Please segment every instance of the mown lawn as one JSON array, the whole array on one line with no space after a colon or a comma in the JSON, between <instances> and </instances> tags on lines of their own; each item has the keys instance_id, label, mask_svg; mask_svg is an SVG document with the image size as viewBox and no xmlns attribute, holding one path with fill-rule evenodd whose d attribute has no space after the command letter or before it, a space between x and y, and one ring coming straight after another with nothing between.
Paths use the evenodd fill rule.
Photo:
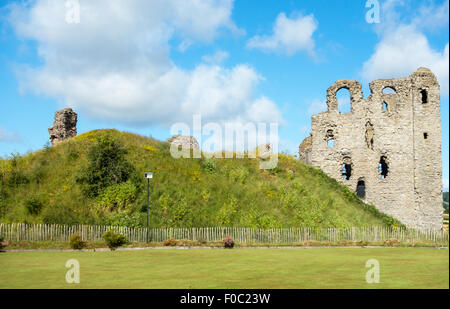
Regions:
<instances>
[{"instance_id":1,"label":"mown lawn","mask_svg":"<svg viewBox=\"0 0 450 309\"><path fill-rule=\"evenodd\" d=\"M315 249L226 249L154 250L101 252L34 252L0 253L0 267L1 271L0 288L184 288L276 288L442 288L449 289L449 250L406 248L356 248L352 249L326 248ZM369 284L365 282L366 261L370 259L377 259L380 264L380 284ZM80 264L80 284L68 284L65 280L67 269L65 265L68 259L77 259Z\"/></svg>"}]
</instances>

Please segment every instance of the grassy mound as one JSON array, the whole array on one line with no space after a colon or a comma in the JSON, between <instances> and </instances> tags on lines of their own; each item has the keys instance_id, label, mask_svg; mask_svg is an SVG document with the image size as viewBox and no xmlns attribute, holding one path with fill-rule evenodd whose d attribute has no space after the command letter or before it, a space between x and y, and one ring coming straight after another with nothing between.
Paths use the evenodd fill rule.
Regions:
<instances>
[{"instance_id":1,"label":"grassy mound","mask_svg":"<svg viewBox=\"0 0 450 309\"><path fill-rule=\"evenodd\" d=\"M152 227L174 227L239 226L267 228L300 226L307 227L341 227L371 225L399 225L400 223L379 212L372 206L364 204L347 188L317 169L306 166L291 156L280 154L277 168L270 170L260 170L258 159L175 159L170 156L168 143L130 133L113 130L97 130L85 133L55 146L22 156L14 155L0 160L0 222L50 223L71 224L98 224L140 226L146 225L146 181L143 176L145 171L152 171L150 221Z\"/></svg>"}]
</instances>

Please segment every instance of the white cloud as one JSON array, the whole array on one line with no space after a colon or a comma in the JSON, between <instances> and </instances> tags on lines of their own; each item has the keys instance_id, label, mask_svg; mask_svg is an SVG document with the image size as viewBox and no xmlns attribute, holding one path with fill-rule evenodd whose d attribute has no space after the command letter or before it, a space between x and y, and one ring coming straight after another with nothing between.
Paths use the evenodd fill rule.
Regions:
<instances>
[{"instance_id":1,"label":"white cloud","mask_svg":"<svg viewBox=\"0 0 450 309\"><path fill-rule=\"evenodd\" d=\"M448 0L441 7L431 6L418 10L419 14L415 16L409 21L400 20L400 16L395 8L403 4L397 0L390 0L383 5L384 20L376 29L381 39L376 46L374 52L371 56L363 65L362 72L363 78L370 81L379 78L387 78L408 76L422 66L431 69L436 75L441 86L441 91L443 95L448 95L449 91L449 44L447 43L441 50L432 48L424 32L426 28L442 27L446 16L446 21L448 25Z\"/></svg>"},{"instance_id":2,"label":"white cloud","mask_svg":"<svg viewBox=\"0 0 450 309\"><path fill-rule=\"evenodd\" d=\"M434 29L444 27L448 24L449 16L449 0L445 0L442 4L437 6L435 5L431 5L428 3L422 6L418 11L419 12L418 16L414 17L412 23L428 29Z\"/></svg>"},{"instance_id":3,"label":"white cloud","mask_svg":"<svg viewBox=\"0 0 450 309\"><path fill-rule=\"evenodd\" d=\"M211 55L206 55L202 57L202 59L205 63L214 64L219 64L221 63L229 57L229 53L225 51L220 50Z\"/></svg>"},{"instance_id":4,"label":"white cloud","mask_svg":"<svg viewBox=\"0 0 450 309\"><path fill-rule=\"evenodd\" d=\"M256 110L254 105L264 98L255 96L256 86L262 78L249 65L239 65L228 69L212 63L201 64L191 70L180 69L170 58L170 42L174 41L180 50L184 50L193 44L211 42L223 30L239 33L231 18L233 0L199 1L195 0L115 1L102 0L90 1L80 1L80 24L69 24L65 22L65 1L38 0L30 6L15 4L11 6L9 19L19 37L36 41L39 56L43 59L43 66L29 67L18 72L21 88L26 91L57 98L79 111L98 119L133 125L147 125L156 124L168 126L174 122L192 120L192 114L199 113L207 121L227 121L259 115L257 121L270 121L260 118L279 113L275 104L263 104Z\"/></svg>"},{"instance_id":5,"label":"white cloud","mask_svg":"<svg viewBox=\"0 0 450 309\"><path fill-rule=\"evenodd\" d=\"M0 126L0 142L21 142L21 140L20 136L15 133L11 132Z\"/></svg>"},{"instance_id":6,"label":"white cloud","mask_svg":"<svg viewBox=\"0 0 450 309\"><path fill-rule=\"evenodd\" d=\"M443 190L444 192L448 192L449 190L449 180L450 179L447 178L443 179Z\"/></svg>"},{"instance_id":7,"label":"white cloud","mask_svg":"<svg viewBox=\"0 0 450 309\"><path fill-rule=\"evenodd\" d=\"M426 36L418 31L414 26L400 26L396 31L385 34L382 39L377 45L374 54L363 64L363 77L368 80L383 78L399 77L408 76L420 67L426 67L432 70L438 78L441 88L443 94L448 95L449 73L449 46L448 42L442 51L433 50L430 46Z\"/></svg>"},{"instance_id":8,"label":"white cloud","mask_svg":"<svg viewBox=\"0 0 450 309\"><path fill-rule=\"evenodd\" d=\"M247 48L252 49L260 49L269 52L279 52L291 55L301 51L305 51L312 55L314 54L314 49L315 43L312 37L318 26L318 23L312 14L305 16L298 15L300 16L290 18L286 17L285 13L280 13L277 18L273 27L273 34L261 36L253 36L247 43Z\"/></svg>"},{"instance_id":9,"label":"white cloud","mask_svg":"<svg viewBox=\"0 0 450 309\"><path fill-rule=\"evenodd\" d=\"M310 115L310 116L315 114L327 111L327 106L326 101L316 99L312 101L308 109L308 115Z\"/></svg>"}]
</instances>

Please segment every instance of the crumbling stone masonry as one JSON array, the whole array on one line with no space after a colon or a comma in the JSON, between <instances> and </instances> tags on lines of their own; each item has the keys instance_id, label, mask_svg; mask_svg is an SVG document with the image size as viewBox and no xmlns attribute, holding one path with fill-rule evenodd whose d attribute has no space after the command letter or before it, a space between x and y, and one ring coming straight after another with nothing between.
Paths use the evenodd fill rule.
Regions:
<instances>
[{"instance_id":1,"label":"crumbling stone masonry","mask_svg":"<svg viewBox=\"0 0 450 309\"><path fill-rule=\"evenodd\" d=\"M190 149L197 150L199 149L199 145L197 141L193 136L181 135L175 135L168 139L169 144L185 149Z\"/></svg>"},{"instance_id":2,"label":"crumbling stone masonry","mask_svg":"<svg viewBox=\"0 0 450 309\"><path fill-rule=\"evenodd\" d=\"M55 120L52 126L48 130L50 136L50 140L53 146L54 145L70 137L73 137L77 135L77 127L76 129L77 121L77 114L70 108L66 108L55 113Z\"/></svg>"},{"instance_id":3,"label":"crumbling stone masonry","mask_svg":"<svg viewBox=\"0 0 450 309\"><path fill-rule=\"evenodd\" d=\"M410 227L421 229L442 229L442 178L440 100L440 87L435 76L429 69L420 68L407 78L381 79L370 82L371 95L364 100L360 82L340 79L327 90L327 111L312 116L312 134L300 145L299 156L306 163L321 168L325 173L351 188L367 203L372 203L381 211L391 215ZM343 114L339 112L336 92L343 88L350 92L351 112ZM391 88L391 93L384 93L386 88Z\"/></svg>"}]
</instances>

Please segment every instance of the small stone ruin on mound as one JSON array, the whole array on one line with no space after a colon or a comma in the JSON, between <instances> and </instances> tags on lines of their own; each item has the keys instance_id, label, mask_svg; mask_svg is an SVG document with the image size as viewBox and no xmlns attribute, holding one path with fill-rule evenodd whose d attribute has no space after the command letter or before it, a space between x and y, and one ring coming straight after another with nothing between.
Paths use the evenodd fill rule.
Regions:
<instances>
[{"instance_id":1,"label":"small stone ruin on mound","mask_svg":"<svg viewBox=\"0 0 450 309\"><path fill-rule=\"evenodd\" d=\"M169 144L174 145L180 148L185 149L194 149L198 150L199 149L199 145L197 141L193 136L181 135L174 135L174 136L168 139Z\"/></svg>"},{"instance_id":2,"label":"small stone ruin on mound","mask_svg":"<svg viewBox=\"0 0 450 309\"><path fill-rule=\"evenodd\" d=\"M50 136L50 140L53 146L54 145L71 137L75 137L77 134L77 127L76 129L77 121L77 114L70 108L66 108L55 113L55 120L52 126L48 130Z\"/></svg>"}]
</instances>

